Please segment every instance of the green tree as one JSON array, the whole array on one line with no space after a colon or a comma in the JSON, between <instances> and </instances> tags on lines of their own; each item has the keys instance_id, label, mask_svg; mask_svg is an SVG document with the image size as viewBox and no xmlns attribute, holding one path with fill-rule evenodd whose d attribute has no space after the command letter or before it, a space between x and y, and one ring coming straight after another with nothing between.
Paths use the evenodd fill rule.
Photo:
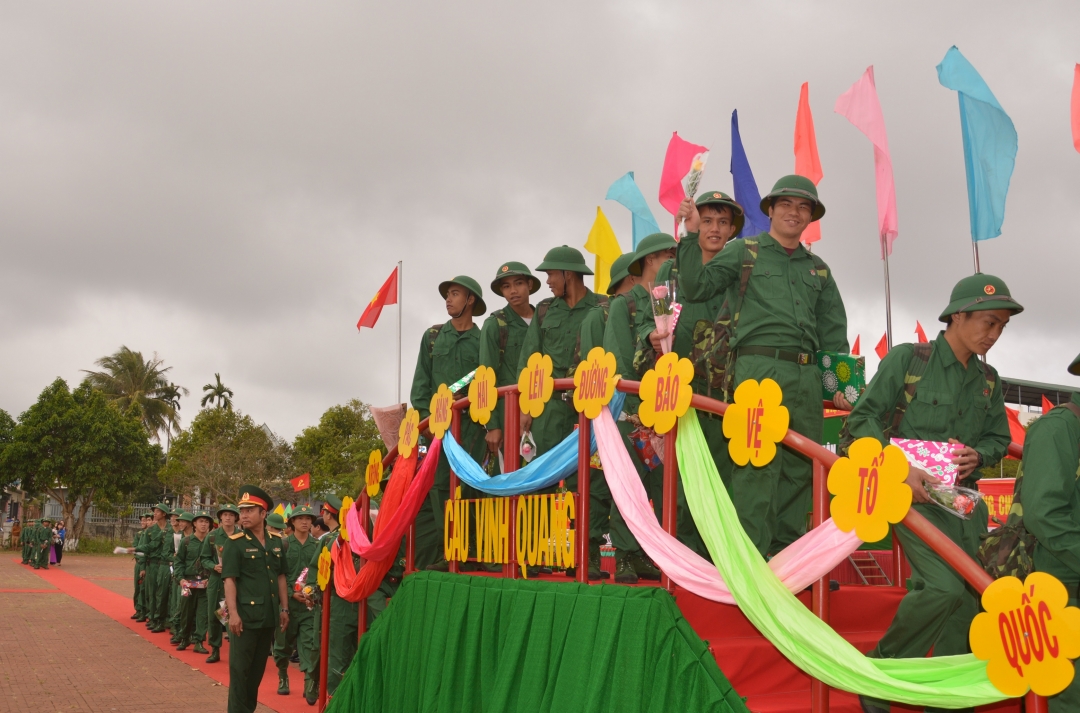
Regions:
<instances>
[{"instance_id":1,"label":"green tree","mask_svg":"<svg viewBox=\"0 0 1080 713\"><path fill-rule=\"evenodd\" d=\"M204 385L203 389L204 395L199 404L205 408L208 404L216 404L220 408L228 410L232 410L232 403L233 391L224 385L221 380L219 373L215 373L215 379L216 383Z\"/></svg>"},{"instance_id":2,"label":"green tree","mask_svg":"<svg viewBox=\"0 0 1080 713\"><path fill-rule=\"evenodd\" d=\"M138 416L149 434L160 443L162 434L167 438L179 431L180 396L189 394L188 390L168 381L167 374L172 368L163 366L164 361L154 354L152 359L146 360L141 353L122 346L118 351L96 361L101 371L84 370L92 386L104 393L107 398L117 404L122 411L133 413Z\"/></svg>"},{"instance_id":3,"label":"green tree","mask_svg":"<svg viewBox=\"0 0 1080 713\"><path fill-rule=\"evenodd\" d=\"M22 488L31 493L44 492L60 503L70 539L77 543L84 527L86 514L97 496L114 501L130 492L151 475L161 454L160 446L150 443L142 421L133 414L123 412L101 392L93 388L87 380L71 392L64 380L58 378L43 391L35 404L20 416L10 442L0 455L0 469L13 473L22 480Z\"/></svg>"},{"instance_id":4,"label":"green tree","mask_svg":"<svg viewBox=\"0 0 1080 713\"><path fill-rule=\"evenodd\" d=\"M277 498L292 491L286 480L292 472L291 449L275 437L269 429L258 425L248 416L230 408L202 409L187 428L173 440L168 461L158 475L164 484L178 492L193 493L197 487L201 494L209 495L218 502L235 501L240 484L254 484L265 489Z\"/></svg>"},{"instance_id":5,"label":"green tree","mask_svg":"<svg viewBox=\"0 0 1080 713\"><path fill-rule=\"evenodd\" d=\"M14 420L6 411L0 408L0 512L6 512L9 498L5 489L14 484L18 478L2 465L3 459L3 452L7 445L11 442L16 424Z\"/></svg>"},{"instance_id":6,"label":"green tree","mask_svg":"<svg viewBox=\"0 0 1080 713\"><path fill-rule=\"evenodd\" d=\"M310 472L312 476L312 492L319 495L333 494L357 496L363 484L369 455L372 450L383 449L383 443L367 405L353 398L347 404L331 406L321 417L318 425L307 428L294 439L293 448L297 472Z\"/></svg>"}]
</instances>

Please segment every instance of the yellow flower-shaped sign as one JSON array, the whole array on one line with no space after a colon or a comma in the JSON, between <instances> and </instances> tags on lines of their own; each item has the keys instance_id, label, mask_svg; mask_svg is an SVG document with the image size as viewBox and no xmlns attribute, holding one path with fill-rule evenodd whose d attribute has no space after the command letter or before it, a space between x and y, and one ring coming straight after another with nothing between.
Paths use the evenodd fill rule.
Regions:
<instances>
[{"instance_id":1,"label":"yellow flower-shaped sign","mask_svg":"<svg viewBox=\"0 0 1080 713\"><path fill-rule=\"evenodd\" d=\"M553 373L553 364L550 356L538 353L534 353L529 356L526 367L522 371L518 379L519 397L519 405L521 412L529 415L534 418L538 417L542 414L545 405L551 398L554 384Z\"/></svg>"},{"instance_id":2,"label":"yellow flower-shaped sign","mask_svg":"<svg viewBox=\"0 0 1080 713\"><path fill-rule=\"evenodd\" d=\"M369 497L374 497L379 494L381 480L384 472L381 450L375 449L370 454L365 476L366 488Z\"/></svg>"},{"instance_id":3,"label":"yellow flower-shaped sign","mask_svg":"<svg viewBox=\"0 0 1080 713\"><path fill-rule=\"evenodd\" d=\"M750 463L757 467L768 464L776 455L778 443L784 438L790 421L788 409L781 405L782 392L778 384L772 379L766 379L759 383L751 379L741 383L734 393L734 403L728 406L723 421L724 434L729 440L729 452L734 462L741 466Z\"/></svg>"},{"instance_id":4,"label":"yellow flower-shaped sign","mask_svg":"<svg viewBox=\"0 0 1080 713\"><path fill-rule=\"evenodd\" d=\"M398 452L400 456L407 458L411 456L418 443L420 431L419 426L420 419L418 411L409 408L399 427Z\"/></svg>"},{"instance_id":5,"label":"yellow flower-shaped sign","mask_svg":"<svg viewBox=\"0 0 1080 713\"><path fill-rule=\"evenodd\" d=\"M614 354L607 352L601 347L594 347L583 361L578 364L574 377L575 389L573 395L573 401L576 410L591 419L598 417L603 406L609 403L614 393L616 384L620 378L616 371L616 362Z\"/></svg>"},{"instance_id":6,"label":"yellow flower-shaped sign","mask_svg":"<svg viewBox=\"0 0 1080 713\"><path fill-rule=\"evenodd\" d=\"M323 548L318 559L317 580L317 584L320 590L325 591L329 582L331 573L331 556L328 548Z\"/></svg>"},{"instance_id":7,"label":"yellow flower-shaped sign","mask_svg":"<svg viewBox=\"0 0 1080 713\"><path fill-rule=\"evenodd\" d=\"M654 369L650 369L642 378L639 393L641 401L638 412L643 425L654 428L658 434L666 434L674 425L678 417L684 415L689 408L693 393L691 385L694 375L694 368L692 362L685 358L681 358L674 352L668 352L658 360Z\"/></svg>"},{"instance_id":8,"label":"yellow flower-shaped sign","mask_svg":"<svg viewBox=\"0 0 1080 713\"><path fill-rule=\"evenodd\" d=\"M446 384L440 384L436 393L430 400L428 429L436 438L441 439L450 427L452 419L452 408L454 401L453 396Z\"/></svg>"},{"instance_id":9,"label":"yellow flower-shaped sign","mask_svg":"<svg viewBox=\"0 0 1080 713\"><path fill-rule=\"evenodd\" d=\"M342 500L342 505L339 511L339 536L343 541L348 542L350 538L346 525L347 515L355 503L351 496L345 496Z\"/></svg>"},{"instance_id":10,"label":"yellow flower-shaped sign","mask_svg":"<svg viewBox=\"0 0 1080 713\"><path fill-rule=\"evenodd\" d=\"M485 426L490 420L492 411L497 403L498 396L496 386L496 375L494 369L482 365L476 369L474 377L469 386L468 396L470 403L469 412L471 420Z\"/></svg>"},{"instance_id":11,"label":"yellow flower-shaped sign","mask_svg":"<svg viewBox=\"0 0 1080 713\"><path fill-rule=\"evenodd\" d=\"M828 489L835 497L831 503L831 515L838 529L844 532L855 530L858 537L865 542L876 542L888 535L889 523L899 523L911 508L912 490L905 482L909 471L909 465L901 449L890 444L883 449L878 440L871 437L864 437L851 444L848 457L840 458L832 467L828 476Z\"/></svg>"},{"instance_id":12,"label":"yellow flower-shaped sign","mask_svg":"<svg viewBox=\"0 0 1080 713\"><path fill-rule=\"evenodd\" d=\"M1068 593L1064 585L1052 575L1040 571L1029 575L1022 584L1017 577L1004 577L993 582L982 594L983 613L978 614L970 625L969 638L972 651L977 658L988 661L987 674L991 682L1006 696L1015 697L1024 695L1029 688L1040 696L1052 696L1064 690L1074 678L1074 667L1070 660L1080 657L1080 608L1067 606Z\"/></svg>"}]
</instances>

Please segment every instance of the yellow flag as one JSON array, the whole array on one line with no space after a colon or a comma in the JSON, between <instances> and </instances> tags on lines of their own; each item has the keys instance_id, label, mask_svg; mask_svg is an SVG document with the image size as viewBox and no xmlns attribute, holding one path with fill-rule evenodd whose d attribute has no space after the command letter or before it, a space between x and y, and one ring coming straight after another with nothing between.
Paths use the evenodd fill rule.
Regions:
<instances>
[{"instance_id":1,"label":"yellow flag","mask_svg":"<svg viewBox=\"0 0 1080 713\"><path fill-rule=\"evenodd\" d=\"M622 253L616 236L609 222L599 206L597 215L584 247L588 251L596 256L595 264L594 291L600 294L606 294L610 281L610 270L613 263Z\"/></svg>"},{"instance_id":2,"label":"yellow flag","mask_svg":"<svg viewBox=\"0 0 1080 713\"><path fill-rule=\"evenodd\" d=\"M285 509L283 504L279 503L273 510L272 512L282 516L284 519L285 513Z\"/></svg>"}]
</instances>

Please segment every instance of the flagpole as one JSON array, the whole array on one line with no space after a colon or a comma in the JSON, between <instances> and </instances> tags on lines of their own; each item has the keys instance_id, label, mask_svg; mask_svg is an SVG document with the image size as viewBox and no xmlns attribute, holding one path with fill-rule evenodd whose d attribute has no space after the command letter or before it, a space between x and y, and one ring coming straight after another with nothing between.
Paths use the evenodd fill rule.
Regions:
<instances>
[{"instance_id":1,"label":"flagpole","mask_svg":"<svg viewBox=\"0 0 1080 713\"><path fill-rule=\"evenodd\" d=\"M972 242L974 263L975 273L981 273L980 264L980 259L978 247L978 242L974 240Z\"/></svg>"},{"instance_id":2,"label":"flagpole","mask_svg":"<svg viewBox=\"0 0 1080 713\"><path fill-rule=\"evenodd\" d=\"M398 264L397 295L398 316L397 323L397 368L396 391L396 404L401 405L401 376L402 342L402 314L403 308L402 301L403 289L402 285L403 277L403 261L399 260Z\"/></svg>"},{"instance_id":3,"label":"flagpole","mask_svg":"<svg viewBox=\"0 0 1080 713\"><path fill-rule=\"evenodd\" d=\"M886 251L884 258L884 276L885 290L886 312L886 338L888 347L890 350L893 344L891 314L891 292L888 255Z\"/></svg>"}]
</instances>

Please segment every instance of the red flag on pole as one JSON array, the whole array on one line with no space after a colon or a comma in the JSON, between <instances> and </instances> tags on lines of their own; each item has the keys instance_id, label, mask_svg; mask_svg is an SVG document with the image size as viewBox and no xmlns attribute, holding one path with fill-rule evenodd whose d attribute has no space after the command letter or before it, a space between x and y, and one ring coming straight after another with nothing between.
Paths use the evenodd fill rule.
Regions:
<instances>
[{"instance_id":1,"label":"red flag on pole","mask_svg":"<svg viewBox=\"0 0 1080 713\"><path fill-rule=\"evenodd\" d=\"M659 201L666 210L673 215L677 215L680 204L687 195L683 183L685 177L689 174L695 157L709 151L706 147L693 144L683 139L674 131L665 155L659 189Z\"/></svg>"},{"instance_id":2,"label":"red flag on pole","mask_svg":"<svg viewBox=\"0 0 1080 713\"><path fill-rule=\"evenodd\" d=\"M861 335L857 335L856 339L853 346L851 350L851 355L856 356L860 356L860 341Z\"/></svg>"},{"instance_id":3,"label":"red flag on pole","mask_svg":"<svg viewBox=\"0 0 1080 713\"><path fill-rule=\"evenodd\" d=\"M299 492L305 490L310 489L310 480L311 478L310 473L306 473L290 480L295 492Z\"/></svg>"},{"instance_id":4,"label":"red flag on pole","mask_svg":"<svg viewBox=\"0 0 1080 713\"><path fill-rule=\"evenodd\" d=\"M1024 443L1026 433L1019 421L1019 411L1006 406L1007 417L1010 430L1011 439L1013 443L1016 443L1022 446Z\"/></svg>"},{"instance_id":5,"label":"red flag on pole","mask_svg":"<svg viewBox=\"0 0 1080 713\"><path fill-rule=\"evenodd\" d=\"M918 343L929 343L927 338L924 330L920 322L917 321L915 332L918 338Z\"/></svg>"},{"instance_id":6,"label":"red flag on pole","mask_svg":"<svg viewBox=\"0 0 1080 713\"><path fill-rule=\"evenodd\" d=\"M823 175L818 153L815 131L808 96L808 83L804 83L801 88L794 137L795 173L808 178L817 186ZM808 245L821 239L820 223L816 221L810 223L801 236L801 242Z\"/></svg>"},{"instance_id":7,"label":"red flag on pole","mask_svg":"<svg viewBox=\"0 0 1080 713\"><path fill-rule=\"evenodd\" d=\"M381 314L382 309L385 305L397 303L398 282L398 270L396 267L389 277L369 303L357 324L358 329L364 327L373 328Z\"/></svg>"},{"instance_id":8,"label":"red flag on pole","mask_svg":"<svg viewBox=\"0 0 1080 713\"><path fill-rule=\"evenodd\" d=\"M884 334L878 344L876 345L875 350L880 359L884 359L888 352L887 334Z\"/></svg>"},{"instance_id":9,"label":"red flag on pole","mask_svg":"<svg viewBox=\"0 0 1080 713\"><path fill-rule=\"evenodd\" d=\"M1055 407L1044 395L1041 396L1042 406L1042 410L1043 414L1045 414Z\"/></svg>"}]
</instances>

